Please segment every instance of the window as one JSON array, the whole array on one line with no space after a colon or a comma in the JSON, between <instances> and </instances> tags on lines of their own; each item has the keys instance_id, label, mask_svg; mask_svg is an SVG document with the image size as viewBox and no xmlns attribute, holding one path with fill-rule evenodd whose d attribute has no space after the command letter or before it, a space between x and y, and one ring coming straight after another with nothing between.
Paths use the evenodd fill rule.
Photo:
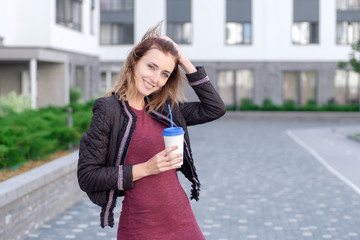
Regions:
<instances>
[{"instance_id":1,"label":"window","mask_svg":"<svg viewBox=\"0 0 360 240\"><path fill-rule=\"evenodd\" d=\"M341 104L345 105L350 104L358 104L359 102L359 88L360 74L353 71L339 70L337 70L335 76L335 101L337 104Z\"/></svg>"},{"instance_id":2,"label":"window","mask_svg":"<svg viewBox=\"0 0 360 240\"><path fill-rule=\"evenodd\" d=\"M114 86L116 82L120 79L121 73L119 72L114 72L109 71L105 72L101 72L100 86L100 90L101 92L105 92L109 90L113 86Z\"/></svg>"},{"instance_id":3,"label":"window","mask_svg":"<svg viewBox=\"0 0 360 240\"><path fill-rule=\"evenodd\" d=\"M312 44L319 43L319 0L294 0L293 18L293 23L291 35L292 41L295 44Z\"/></svg>"},{"instance_id":4,"label":"window","mask_svg":"<svg viewBox=\"0 0 360 240\"><path fill-rule=\"evenodd\" d=\"M167 25L167 32L168 36L172 36L171 37L176 43L183 44L190 44L192 41L192 25L190 22L184 23L168 22Z\"/></svg>"},{"instance_id":5,"label":"window","mask_svg":"<svg viewBox=\"0 0 360 240\"><path fill-rule=\"evenodd\" d=\"M292 39L293 43L298 44L306 44L317 43L319 42L318 33L318 23L302 22L296 22L298 23L293 23L292 32Z\"/></svg>"},{"instance_id":6,"label":"window","mask_svg":"<svg viewBox=\"0 0 360 240\"><path fill-rule=\"evenodd\" d=\"M101 0L101 10L104 11L117 11L126 10L130 10L132 11L134 7L134 1L132 0Z\"/></svg>"},{"instance_id":7,"label":"window","mask_svg":"<svg viewBox=\"0 0 360 240\"><path fill-rule=\"evenodd\" d=\"M253 71L249 70L227 70L218 72L218 87L219 93L223 100L226 106L233 106L237 107L241 105L241 101L246 98L249 99L253 99L254 79Z\"/></svg>"},{"instance_id":8,"label":"window","mask_svg":"<svg viewBox=\"0 0 360 240\"><path fill-rule=\"evenodd\" d=\"M251 13L251 0L226 0L226 35L225 43L228 45L251 44L252 40L252 36Z\"/></svg>"},{"instance_id":9,"label":"window","mask_svg":"<svg viewBox=\"0 0 360 240\"><path fill-rule=\"evenodd\" d=\"M133 29L133 24L129 24L109 23L103 23L105 24L101 24L101 35L100 33L101 38L100 41L102 45L113 45L128 44L132 44L134 41L134 37L133 39L134 34Z\"/></svg>"},{"instance_id":10,"label":"window","mask_svg":"<svg viewBox=\"0 0 360 240\"><path fill-rule=\"evenodd\" d=\"M100 45L111 45L134 44L134 0L101 0L101 14L100 37Z\"/></svg>"},{"instance_id":11,"label":"window","mask_svg":"<svg viewBox=\"0 0 360 240\"><path fill-rule=\"evenodd\" d=\"M90 34L94 35L95 33L95 29L94 31L95 25L95 0L91 0L90 15Z\"/></svg>"},{"instance_id":12,"label":"window","mask_svg":"<svg viewBox=\"0 0 360 240\"><path fill-rule=\"evenodd\" d=\"M81 19L82 21L82 0L56 0L56 23L63 25L67 27L81 31L82 24Z\"/></svg>"},{"instance_id":13,"label":"window","mask_svg":"<svg viewBox=\"0 0 360 240\"><path fill-rule=\"evenodd\" d=\"M83 66L76 66L75 69L75 81L74 83L75 87L76 87L82 90L83 93L85 93L85 70Z\"/></svg>"},{"instance_id":14,"label":"window","mask_svg":"<svg viewBox=\"0 0 360 240\"><path fill-rule=\"evenodd\" d=\"M306 71L300 72L294 71L296 72L284 72L283 77L284 77L283 86L283 101L292 100L298 105L305 105L311 100L316 100L316 71Z\"/></svg>"},{"instance_id":15,"label":"window","mask_svg":"<svg viewBox=\"0 0 360 240\"><path fill-rule=\"evenodd\" d=\"M356 43L357 40L360 39L360 22L337 22L337 43L345 45L348 44L350 45Z\"/></svg>"},{"instance_id":16,"label":"window","mask_svg":"<svg viewBox=\"0 0 360 240\"><path fill-rule=\"evenodd\" d=\"M337 0L336 5L337 3L337 10L360 10L360 0Z\"/></svg>"},{"instance_id":17,"label":"window","mask_svg":"<svg viewBox=\"0 0 360 240\"><path fill-rule=\"evenodd\" d=\"M166 24L167 30L167 35L174 40L177 44L192 44L192 35L193 29L191 19L191 0L167 0L167 26Z\"/></svg>"},{"instance_id":18,"label":"window","mask_svg":"<svg viewBox=\"0 0 360 240\"><path fill-rule=\"evenodd\" d=\"M220 95L226 106L231 106L235 105L235 101L234 78L234 71L220 71L218 74L218 90Z\"/></svg>"},{"instance_id":19,"label":"window","mask_svg":"<svg viewBox=\"0 0 360 240\"><path fill-rule=\"evenodd\" d=\"M336 0L337 8L337 19L336 40L337 44L348 45L356 43L357 40L360 39L360 0Z\"/></svg>"},{"instance_id":20,"label":"window","mask_svg":"<svg viewBox=\"0 0 360 240\"><path fill-rule=\"evenodd\" d=\"M247 44L251 44L251 23L241 23L230 22L226 23L226 44L228 45Z\"/></svg>"},{"instance_id":21,"label":"window","mask_svg":"<svg viewBox=\"0 0 360 240\"><path fill-rule=\"evenodd\" d=\"M100 85L100 92L106 92L108 89L106 78L106 72L101 72Z\"/></svg>"}]
</instances>

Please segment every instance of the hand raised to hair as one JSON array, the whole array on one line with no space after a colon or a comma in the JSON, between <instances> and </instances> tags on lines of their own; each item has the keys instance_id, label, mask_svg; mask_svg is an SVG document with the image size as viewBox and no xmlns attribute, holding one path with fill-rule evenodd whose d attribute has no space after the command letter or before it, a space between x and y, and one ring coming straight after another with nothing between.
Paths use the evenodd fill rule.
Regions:
<instances>
[{"instance_id":1,"label":"hand raised to hair","mask_svg":"<svg viewBox=\"0 0 360 240\"><path fill-rule=\"evenodd\" d=\"M197 71L196 69L189 59L182 54L184 53L181 52L179 47L170 37L166 36L160 36L160 38L161 38L168 41L172 43L177 51L178 51L179 59L179 63L180 65L184 70L187 74L193 73Z\"/></svg>"}]
</instances>

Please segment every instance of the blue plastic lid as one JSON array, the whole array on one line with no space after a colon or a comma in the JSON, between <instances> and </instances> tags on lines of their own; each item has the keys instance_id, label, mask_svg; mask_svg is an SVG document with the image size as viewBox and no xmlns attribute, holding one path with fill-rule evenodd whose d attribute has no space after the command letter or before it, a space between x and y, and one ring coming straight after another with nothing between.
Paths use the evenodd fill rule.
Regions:
<instances>
[{"instance_id":1,"label":"blue plastic lid","mask_svg":"<svg viewBox=\"0 0 360 240\"><path fill-rule=\"evenodd\" d=\"M163 136L174 136L181 135L185 133L182 127L171 127L173 128L169 127L171 128L165 128L163 131Z\"/></svg>"}]
</instances>

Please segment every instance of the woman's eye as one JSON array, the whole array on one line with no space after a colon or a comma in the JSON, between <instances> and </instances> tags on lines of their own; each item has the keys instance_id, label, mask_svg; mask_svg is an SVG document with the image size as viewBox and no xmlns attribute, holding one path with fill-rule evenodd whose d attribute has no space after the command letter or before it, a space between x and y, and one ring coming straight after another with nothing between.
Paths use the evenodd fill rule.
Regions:
<instances>
[{"instance_id":1,"label":"woman's eye","mask_svg":"<svg viewBox=\"0 0 360 240\"><path fill-rule=\"evenodd\" d=\"M167 78L169 77L169 74L165 73L163 73L163 76Z\"/></svg>"},{"instance_id":2,"label":"woman's eye","mask_svg":"<svg viewBox=\"0 0 360 240\"><path fill-rule=\"evenodd\" d=\"M148 67L154 70L156 68L154 66L149 64Z\"/></svg>"}]
</instances>

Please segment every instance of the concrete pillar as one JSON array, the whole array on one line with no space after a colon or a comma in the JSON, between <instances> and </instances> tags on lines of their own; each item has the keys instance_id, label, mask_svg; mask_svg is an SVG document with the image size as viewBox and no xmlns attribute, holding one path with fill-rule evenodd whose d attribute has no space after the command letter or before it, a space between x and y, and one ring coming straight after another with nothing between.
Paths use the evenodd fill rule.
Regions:
<instances>
[{"instance_id":1,"label":"concrete pillar","mask_svg":"<svg viewBox=\"0 0 360 240\"><path fill-rule=\"evenodd\" d=\"M111 84L112 76L111 72L112 71L108 70L106 72L106 91L107 91L111 88L112 82Z\"/></svg>"},{"instance_id":2,"label":"concrete pillar","mask_svg":"<svg viewBox=\"0 0 360 240\"><path fill-rule=\"evenodd\" d=\"M30 70L30 74L31 90L31 107L32 109L36 109L37 107L37 60L35 59L31 59L30 62L29 66Z\"/></svg>"},{"instance_id":3,"label":"concrete pillar","mask_svg":"<svg viewBox=\"0 0 360 240\"><path fill-rule=\"evenodd\" d=\"M87 63L84 67L84 71L83 88L83 95L85 102L89 101L91 97L91 93L92 91L91 86L91 82L90 84L91 78L90 67Z\"/></svg>"},{"instance_id":4,"label":"concrete pillar","mask_svg":"<svg viewBox=\"0 0 360 240\"><path fill-rule=\"evenodd\" d=\"M65 98L64 104L69 104L70 102L70 88L71 84L70 81L71 77L69 72L70 66L69 62L67 61L63 63L64 69L63 73L64 83L64 100Z\"/></svg>"}]
</instances>

